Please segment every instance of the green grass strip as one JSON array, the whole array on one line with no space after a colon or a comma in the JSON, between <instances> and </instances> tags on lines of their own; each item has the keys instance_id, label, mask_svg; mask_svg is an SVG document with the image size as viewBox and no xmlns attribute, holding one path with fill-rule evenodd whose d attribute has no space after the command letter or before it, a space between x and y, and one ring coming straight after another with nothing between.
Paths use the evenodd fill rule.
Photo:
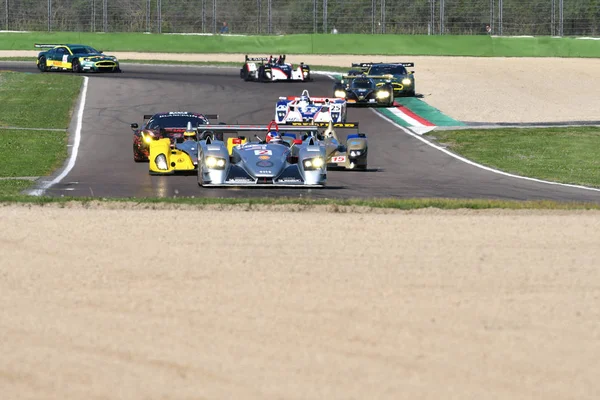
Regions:
<instances>
[{"instance_id":1,"label":"green grass strip","mask_svg":"<svg viewBox=\"0 0 600 400\"><path fill-rule=\"evenodd\" d=\"M4 160L0 165L0 177L11 177L42 176L50 173L57 168L62 165L67 155L67 131L50 131L8 130L2 129L0 132L0 160Z\"/></svg>"},{"instance_id":2,"label":"green grass strip","mask_svg":"<svg viewBox=\"0 0 600 400\"><path fill-rule=\"evenodd\" d=\"M63 73L35 74L0 71L0 96L2 103L0 110L0 126L67 129L71 118L71 112L80 90L83 78L72 74Z\"/></svg>"},{"instance_id":3,"label":"green grass strip","mask_svg":"<svg viewBox=\"0 0 600 400\"><path fill-rule=\"evenodd\" d=\"M437 141L448 146L449 150L481 164L514 174L557 182L600 187L600 161L598 150L600 146L600 127L562 127L560 128L524 128L442 131L432 131L426 135L435 137Z\"/></svg>"},{"instance_id":4,"label":"green grass strip","mask_svg":"<svg viewBox=\"0 0 600 400\"><path fill-rule=\"evenodd\" d=\"M31 32L29 33L0 33L0 50L32 50L34 43L78 43L90 45L104 51L160 52L179 53L243 53L282 54L350 54L373 55L403 55L399 61L410 61L410 55L455 56L496 57L600 57L600 42L592 40L580 40L573 38L536 37L528 38L452 35L409 35L327 34L303 34L279 36L233 36L225 35L203 36L131 33L50 32Z\"/></svg>"},{"instance_id":5,"label":"green grass strip","mask_svg":"<svg viewBox=\"0 0 600 400\"><path fill-rule=\"evenodd\" d=\"M354 207L363 207L379 209L413 210L430 208L446 210L468 209L473 210L501 209L516 210L600 210L600 204L578 202L526 201L443 199L339 199L315 200L291 198L224 198L220 199L212 198L132 198L124 199L53 197L36 197L17 194L13 191L8 194L0 192L0 203L18 202L41 205L50 204L66 205L72 202L80 203L91 207L98 204L110 208L112 203L118 207L120 203L129 203L141 209L172 209L172 205L191 206L200 209L207 206L233 206L238 210L247 211L256 210L263 206L297 205L305 208L291 208L296 211L306 210L316 206L329 206L329 212L352 212ZM11 181L12 185L26 187L24 181ZM0 191L4 183L0 180Z\"/></svg>"},{"instance_id":6,"label":"green grass strip","mask_svg":"<svg viewBox=\"0 0 600 400\"><path fill-rule=\"evenodd\" d=\"M0 180L0 201L18 201L22 202L24 201L28 202L28 199L33 199L29 196L25 196L20 193L33 185L32 181L26 180L14 180Z\"/></svg>"}]
</instances>

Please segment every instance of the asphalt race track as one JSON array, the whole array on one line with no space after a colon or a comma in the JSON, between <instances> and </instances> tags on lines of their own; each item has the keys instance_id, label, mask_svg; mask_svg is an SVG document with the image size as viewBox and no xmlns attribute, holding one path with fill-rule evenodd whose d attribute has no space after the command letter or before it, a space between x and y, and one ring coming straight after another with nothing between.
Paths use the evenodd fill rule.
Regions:
<instances>
[{"instance_id":1,"label":"asphalt race track","mask_svg":"<svg viewBox=\"0 0 600 400\"><path fill-rule=\"evenodd\" d=\"M305 88L314 96L331 96L332 80L325 76L314 76L314 81L307 83L273 83L265 84L241 81L238 68L212 68L188 66L168 66L125 64L123 74L90 75L81 141L75 167L63 180L46 191L50 195L109 197L161 197L184 196L207 197L254 197L355 198L391 197L398 198L484 198L495 199L581 201L600 202L600 192L528 181L504 176L474 167L441 152L410 136L369 109L348 109L348 121L360 121L361 130L369 137L369 171L328 171L328 186L322 189L199 188L195 176L149 176L147 163L134 163L132 156L132 132L129 125L134 122L141 123L143 115L163 111L193 111L219 114L222 122L267 124L273 117L277 96L298 95ZM0 69L39 73L32 63L0 62Z\"/></svg>"}]
</instances>

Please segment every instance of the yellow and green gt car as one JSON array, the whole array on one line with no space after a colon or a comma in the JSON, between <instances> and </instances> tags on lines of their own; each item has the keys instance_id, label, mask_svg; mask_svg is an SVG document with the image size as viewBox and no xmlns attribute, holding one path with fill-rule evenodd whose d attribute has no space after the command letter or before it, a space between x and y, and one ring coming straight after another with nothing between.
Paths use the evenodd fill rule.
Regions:
<instances>
[{"instance_id":1,"label":"yellow and green gt car","mask_svg":"<svg viewBox=\"0 0 600 400\"><path fill-rule=\"evenodd\" d=\"M406 68L414 67L414 63L401 63L397 62L383 63L366 62L362 63L352 63L353 70L349 71L348 75L357 76L367 75L365 77L376 79L378 86L389 84L393 85L394 97L407 96L415 97L415 82L414 71Z\"/></svg>"},{"instance_id":2,"label":"yellow and green gt car","mask_svg":"<svg viewBox=\"0 0 600 400\"><path fill-rule=\"evenodd\" d=\"M45 48L49 49L39 53L37 59L37 66L40 71L44 72L54 70L69 70L76 73L83 72L121 72L118 60L115 56L105 55L101 52L89 46L76 44L35 44L35 48Z\"/></svg>"}]
</instances>

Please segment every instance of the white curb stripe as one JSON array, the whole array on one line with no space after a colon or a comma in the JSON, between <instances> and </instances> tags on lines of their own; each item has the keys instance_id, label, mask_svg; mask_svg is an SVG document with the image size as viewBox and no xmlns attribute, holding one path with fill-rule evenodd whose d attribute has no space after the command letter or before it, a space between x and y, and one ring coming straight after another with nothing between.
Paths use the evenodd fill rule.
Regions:
<instances>
[{"instance_id":1,"label":"white curb stripe","mask_svg":"<svg viewBox=\"0 0 600 400\"><path fill-rule=\"evenodd\" d=\"M46 181L41 183L38 189L31 190L29 194L36 196L42 196L46 190L52 186L58 183L68 175L75 165L76 160L81 139L82 122L87 93L88 83L89 78L85 75L84 78L79 106L77 113L77 119L74 140L70 157L69 158L68 163L60 175L59 175L51 181Z\"/></svg>"}]
</instances>

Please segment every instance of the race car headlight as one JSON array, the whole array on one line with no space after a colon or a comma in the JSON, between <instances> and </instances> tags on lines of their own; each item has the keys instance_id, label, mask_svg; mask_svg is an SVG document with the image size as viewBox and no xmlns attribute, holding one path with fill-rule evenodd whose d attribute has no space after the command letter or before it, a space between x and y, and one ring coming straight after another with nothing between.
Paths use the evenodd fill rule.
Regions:
<instances>
[{"instance_id":1,"label":"race car headlight","mask_svg":"<svg viewBox=\"0 0 600 400\"><path fill-rule=\"evenodd\" d=\"M342 90L335 90L334 93L334 97L343 98L347 97L346 96L346 92Z\"/></svg>"},{"instance_id":2,"label":"race car headlight","mask_svg":"<svg viewBox=\"0 0 600 400\"><path fill-rule=\"evenodd\" d=\"M163 154L159 154L155 159L155 163L156 165L159 170L168 170L168 167L165 155Z\"/></svg>"},{"instance_id":3,"label":"race car headlight","mask_svg":"<svg viewBox=\"0 0 600 400\"><path fill-rule=\"evenodd\" d=\"M354 150L350 152L350 157L359 157L362 153L362 151L358 150Z\"/></svg>"},{"instance_id":4,"label":"race car headlight","mask_svg":"<svg viewBox=\"0 0 600 400\"><path fill-rule=\"evenodd\" d=\"M308 73L308 71L307 70L303 70L303 76L306 77L307 77Z\"/></svg>"},{"instance_id":5,"label":"race car headlight","mask_svg":"<svg viewBox=\"0 0 600 400\"><path fill-rule=\"evenodd\" d=\"M323 158L319 157L303 160L305 161L303 163L305 170L315 170L323 167L325 163L324 162Z\"/></svg>"},{"instance_id":6,"label":"race car headlight","mask_svg":"<svg viewBox=\"0 0 600 400\"><path fill-rule=\"evenodd\" d=\"M148 135L144 135L143 138L144 142L148 144L152 141L152 137Z\"/></svg>"},{"instance_id":7,"label":"race car headlight","mask_svg":"<svg viewBox=\"0 0 600 400\"><path fill-rule=\"evenodd\" d=\"M269 71L265 71L265 75L267 78L271 78L271 72Z\"/></svg>"},{"instance_id":8,"label":"race car headlight","mask_svg":"<svg viewBox=\"0 0 600 400\"><path fill-rule=\"evenodd\" d=\"M381 91L377 92L376 96L378 99L382 99L389 98L390 95L388 91Z\"/></svg>"},{"instance_id":9,"label":"race car headlight","mask_svg":"<svg viewBox=\"0 0 600 400\"><path fill-rule=\"evenodd\" d=\"M225 165L226 164L225 159L217 157L210 156L205 159L205 164L208 168L213 169L224 169Z\"/></svg>"},{"instance_id":10,"label":"race car headlight","mask_svg":"<svg viewBox=\"0 0 600 400\"><path fill-rule=\"evenodd\" d=\"M410 85L412 83L410 79L409 78L405 78L402 80L402 84L406 86Z\"/></svg>"}]
</instances>

